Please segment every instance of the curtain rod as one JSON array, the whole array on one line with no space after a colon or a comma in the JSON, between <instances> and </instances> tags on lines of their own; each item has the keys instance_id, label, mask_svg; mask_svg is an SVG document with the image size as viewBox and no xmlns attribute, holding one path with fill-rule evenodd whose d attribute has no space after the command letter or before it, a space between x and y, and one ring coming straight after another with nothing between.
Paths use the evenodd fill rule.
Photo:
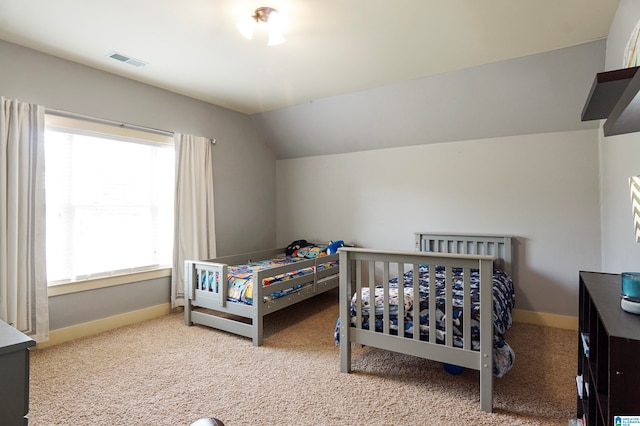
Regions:
<instances>
[{"instance_id":1,"label":"curtain rod","mask_svg":"<svg viewBox=\"0 0 640 426\"><path fill-rule=\"evenodd\" d=\"M91 116L50 108L45 108L45 113L67 118L79 119L92 122L111 125L119 127L133 129L169 136L173 136L174 132L153 128L120 122L112 120L99 118Z\"/></svg>"}]
</instances>

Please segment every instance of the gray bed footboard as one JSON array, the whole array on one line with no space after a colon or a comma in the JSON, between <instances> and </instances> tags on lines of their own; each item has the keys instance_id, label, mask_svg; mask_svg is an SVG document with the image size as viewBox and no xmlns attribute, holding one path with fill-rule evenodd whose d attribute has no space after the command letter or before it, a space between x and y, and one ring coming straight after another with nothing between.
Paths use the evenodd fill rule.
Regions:
<instances>
[{"instance_id":1,"label":"gray bed footboard","mask_svg":"<svg viewBox=\"0 0 640 426\"><path fill-rule=\"evenodd\" d=\"M492 283L494 260L511 270L511 238L502 236L494 237L416 233L416 252L351 248L343 248L339 251L340 259L340 370L346 373L351 371L351 344L360 344L474 369L480 371L480 409L491 413L493 406L493 307ZM436 343L436 321L428 321L428 337L422 337L418 329L405 338L405 285L402 279L398 280L394 296L389 291L389 278L400 275L409 270L415 272L419 271L419 265L428 265L429 277L435 277L435 265L444 267L445 283L445 305L444 330L453 330L452 301L453 297L451 281L453 268L463 268L463 298L465 307L471 304L469 276L471 268L479 270L480 308L480 351L471 348L470 309L463 309L462 328L463 347L453 345L453 332L446 332L443 341ZM396 303L397 327L391 325L390 297L398 297ZM377 315L381 313L382 323L368 320L369 310L374 308ZM436 297L429 297L429 312L436 312ZM418 273L413 273L411 287L418 288ZM376 284L383 287L379 296L375 297ZM351 307L352 297L355 312L353 321ZM368 303L362 302L367 294L369 298Z\"/></svg>"}]
</instances>

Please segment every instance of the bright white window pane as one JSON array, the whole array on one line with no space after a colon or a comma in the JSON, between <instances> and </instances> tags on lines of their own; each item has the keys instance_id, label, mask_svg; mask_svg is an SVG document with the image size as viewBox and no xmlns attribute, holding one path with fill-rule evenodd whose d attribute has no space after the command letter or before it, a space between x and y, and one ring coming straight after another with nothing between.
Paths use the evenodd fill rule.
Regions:
<instances>
[{"instance_id":1,"label":"bright white window pane","mask_svg":"<svg viewBox=\"0 0 640 426\"><path fill-rule=\"evenodd\" d=\"M45 133L45 177L47 220L47 274L49 283L73 281L86 278L112 275L128 271L170 266L172 259L174 164L174 147L170 145L122 141L104 136L88 136L67 131L47 129Z\"/></svg>"}]
</instances>

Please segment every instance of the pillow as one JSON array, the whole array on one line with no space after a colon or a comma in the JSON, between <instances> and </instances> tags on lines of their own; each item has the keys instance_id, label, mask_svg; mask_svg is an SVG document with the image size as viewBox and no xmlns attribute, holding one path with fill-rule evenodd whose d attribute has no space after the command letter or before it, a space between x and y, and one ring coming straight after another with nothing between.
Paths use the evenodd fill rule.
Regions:
<instances>
[{"instance_id":1,"label":"pillow","mask_svg":"<svg viewBox=\"0 0 640 426\"><path fill-rule=\"evenodd\" d=\"M326 254L326 248L315 245L309 245L299 248L294 254L295 256L300 257L312 259Z\"/></svg>"}]
</instances>

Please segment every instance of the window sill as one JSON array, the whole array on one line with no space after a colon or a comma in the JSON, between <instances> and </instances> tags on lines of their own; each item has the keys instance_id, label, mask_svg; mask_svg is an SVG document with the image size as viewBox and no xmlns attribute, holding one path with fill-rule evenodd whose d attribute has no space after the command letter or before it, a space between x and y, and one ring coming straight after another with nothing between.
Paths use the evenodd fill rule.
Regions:
<instances>
[{"instance_id":1,"label":"window sill","mask_svg":"<svg viewBox=\"0 0 640 426\"><path fill-rule=\"evenodd\" d=\"M48 296L50 297L85 291L121 285L136 282L171 276L172 268L163 268L154 270L131 273L108 277L92 279L48 286Z\"/></svg>"}]
</instances>

